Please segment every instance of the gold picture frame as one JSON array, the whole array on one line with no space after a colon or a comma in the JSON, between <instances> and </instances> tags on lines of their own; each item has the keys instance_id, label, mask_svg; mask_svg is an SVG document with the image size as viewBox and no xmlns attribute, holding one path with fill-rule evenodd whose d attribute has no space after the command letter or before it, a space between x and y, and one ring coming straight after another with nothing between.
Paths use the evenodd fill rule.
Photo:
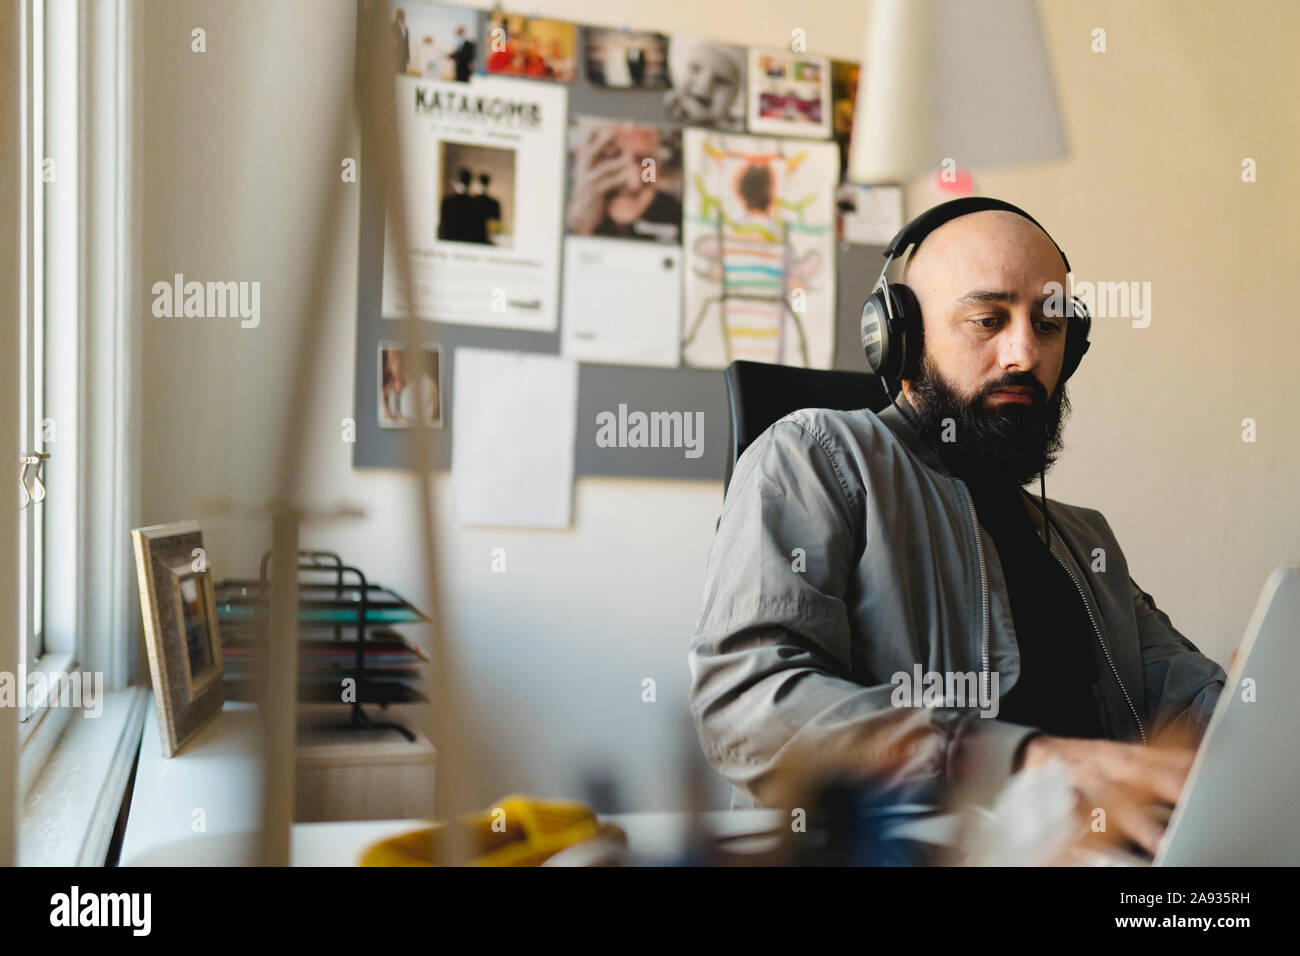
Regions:
<instances>
[{"instance_id":1,"label":"gold picture frame","mask_svg":"<svg viewBox=\"0 0 1300 956\"><path fill-rule=\"evenodd\" d=\"M173 756L223 707L223 663L213 584L198 522L193 520L133 529L132 533L143 622L164 758Z\"/></svg>"}]
</instances>

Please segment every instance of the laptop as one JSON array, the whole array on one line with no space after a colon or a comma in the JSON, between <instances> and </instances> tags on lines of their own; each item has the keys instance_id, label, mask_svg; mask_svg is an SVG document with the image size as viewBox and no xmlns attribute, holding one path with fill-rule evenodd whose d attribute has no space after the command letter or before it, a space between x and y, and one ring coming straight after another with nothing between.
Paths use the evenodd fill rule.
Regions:
<instances>
[{"instance_id":1,"label":"laptop","mask_svg":"<svg viewBox=\"0 0 1300 956\"><path fill-rule=\"evenodd\" d=\"M1076 848L1071 857L1081 866L1300 866L1300 802L1293 791L1300 776L1300 695L1294 692L1300 681L1300 566L1278 567L1269 576L1246 628L1244 639L1199 747L1178 803L1173 809L1154 859L1131 850ZM940 814L898 827L895 834L951 847L959 836L959 815Z\"/></svg>"},{"instance_id":2,"label":"laptop","mask_svg":"<svg viewBox=\"0 0 1300 956\"><path fill-rule=\"evenodd\" d=\"M1242 646L1196 754L1187 781L1154 858L1155 866L1300 866L1300 806L1295 797L1296 780L1300 780L1300 701L1295 691L1300 678L1300 566L1279 567L1269 576L1248 624Z\"/></svg>"}]
</instances>

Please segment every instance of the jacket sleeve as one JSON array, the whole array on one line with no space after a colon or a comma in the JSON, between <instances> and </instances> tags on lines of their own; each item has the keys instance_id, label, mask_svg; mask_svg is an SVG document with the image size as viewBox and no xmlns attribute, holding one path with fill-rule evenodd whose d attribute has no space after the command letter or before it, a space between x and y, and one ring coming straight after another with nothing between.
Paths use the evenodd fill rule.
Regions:
<instances>
[{"instance_id":1,"label":"jacket sleeve","mask_svg":"<svg viewBox=\"0 0 1300 956\"><path fill-rule=\"evenodd\" d=\"M1199 652L1195 645L1174 628L1168 616L1157 607L1153 599L1130 576L1130 585L1138 627L1144 678L1147 722L1153 738L1171 731L1189 731L1198 739L1204 732L1226 680L1226 674L1219 665Z\"/></svg>"},{"instance_id":2,"label":"jacket sleeve","mask_svg":"<svg viewBox=\"0 0 1300 956\"><path fill-rule=\"evenodd\" d=\"M862 496L872 492L843 474L831 439L798 413L774 424L738 461L709 558L702 613L689 649L691 710L701 743L710 763L732 784L760 805L780 805L786 790L782 775L787 760L799 761L813 755L819 768L884 777L908 798L928 803L960 781L964 799L988 803L1009 775L1018 749L1033 733L1032 729L977 716L973 711L938 707L894 707L892 683L865 685L852 679L851 632L844 596L850 574L866 543ZM901 635L869 635L870 640L903 640Z\"/></svg>"}]
</instances>

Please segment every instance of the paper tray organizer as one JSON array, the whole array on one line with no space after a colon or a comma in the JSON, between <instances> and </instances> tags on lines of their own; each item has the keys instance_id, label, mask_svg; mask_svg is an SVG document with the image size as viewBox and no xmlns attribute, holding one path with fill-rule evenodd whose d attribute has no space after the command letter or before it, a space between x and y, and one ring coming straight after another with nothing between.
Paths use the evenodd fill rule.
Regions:
<instances>
[{"instance_id":1,"label":"paper tray organizer","mask_svg":"<svg viewBox=\"0 0 1300 956\"><path fill-rule=\"evenodd\" d=\"M355 679L355 699L351 701L349 729L394 729L413 742L415 736L401 724L371 721L362 705L428 701L421 689L427 654L391 626L427 622L429 618L391 589L370 583L358 568L345 564L339 555L329 551L307 550L298 552L299 700L304 703L341 701L344 678ZM216 606L227 670L225 681L228 699L257 699L263 672L261 655L268 639L270 598L269 564L271 552L263 554L258 579L226 579L216 584Z\"/></svg>"}]
</instances>

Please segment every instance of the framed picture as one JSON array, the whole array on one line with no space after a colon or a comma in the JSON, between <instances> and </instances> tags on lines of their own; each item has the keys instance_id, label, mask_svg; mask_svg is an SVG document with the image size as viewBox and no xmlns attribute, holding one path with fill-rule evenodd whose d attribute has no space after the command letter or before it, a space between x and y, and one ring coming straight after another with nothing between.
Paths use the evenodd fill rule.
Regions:
<instances>
[{"instance_id":1,"label":"framed picture","mask_svg":"<svg viewBox=\"0 0 1300 956\"><path fill-rule=\"evenodd\" d=\"M164 758L174 756L199 729L223 708L222 678L223 663L212 580L198 522L187 521L132 530L143 622Z\"/></svg>"}]
</instances>

